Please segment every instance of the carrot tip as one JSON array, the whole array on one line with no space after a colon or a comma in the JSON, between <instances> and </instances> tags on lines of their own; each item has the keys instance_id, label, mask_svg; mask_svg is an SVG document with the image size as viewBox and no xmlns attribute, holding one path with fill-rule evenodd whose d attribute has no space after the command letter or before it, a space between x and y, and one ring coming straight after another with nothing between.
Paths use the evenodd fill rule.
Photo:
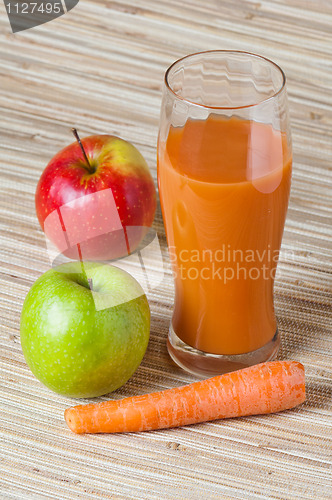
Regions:
<instances>
[{"instance_id":1,"label":"carrot tip","mask_svg":"<svg viewBox=\"0 0 332 500\"><path fill-rule=\"evenodd\" d=\"M71 417L71 412L72 408L69 408L65 410L64 415L65 420L68 426L71 431L77 433L76 429L75 420L74 421Z\"/></svg>"}]
</instances>

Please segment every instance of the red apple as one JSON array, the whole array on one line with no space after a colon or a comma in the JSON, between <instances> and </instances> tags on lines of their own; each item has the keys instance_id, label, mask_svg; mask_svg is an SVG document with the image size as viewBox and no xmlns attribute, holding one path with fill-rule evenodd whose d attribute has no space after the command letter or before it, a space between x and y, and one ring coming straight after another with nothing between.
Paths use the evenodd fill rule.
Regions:
<instances>
[{"instance_id":1,"label":"red apple","mask_svg":"<svg viewBox=\"0 0 332 500\"><path fill-rule=\"evenodd\" d=\"M46 235L62 254L73 259L104 260L119 258L129 254L137 248L153 221L156 208L156 191L152 177L144 158L132 144L117 137L109 135L94 135L81 140L86 159L78 142L71 144L58 153L49 163L42 174L37 187L35 200L38 220Z\"/></svg>"}]
</instances>

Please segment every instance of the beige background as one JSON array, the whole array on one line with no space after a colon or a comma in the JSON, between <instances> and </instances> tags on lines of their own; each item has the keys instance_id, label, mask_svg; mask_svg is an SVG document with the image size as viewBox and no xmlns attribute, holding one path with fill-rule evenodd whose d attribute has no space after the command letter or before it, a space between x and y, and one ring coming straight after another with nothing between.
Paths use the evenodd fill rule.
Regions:
<instances>
[{"instance_id":1,"label":"beige background","mask_svg":"<svg viewBox=\"0 0 332 500\"><path fill-rule=\"evenodd\" d=\"M1 158L0 245L1 284L0 319L0 499L6 499L202 499L305 499L327 500L331 495L331 284L332 54L332 5L330 1L298 0L251 1L197 0L150 0L134 1L82 0L70 13L43 26L12 35L2 1L0 7L0 102L1 110L0 133ZM77 401L55 395L40 384L27 368L20 348L19 317L24 298L33 282L50 266L34 208L34 192L39 176L51 157L72 140L69 127L76 126L82 135L97 133L114 133L134 143L146 158L156 180L156 145L163 73L172 61L188 53L215 48L249 50L271 58L282 66L287 75L294 147L294 168L292 192L283 242L283 253L275 289L276 305L282 337L280 359L293 358L305 364L307 376L307 401L301 408L270 416L258 416L198 425L185 428L131 435L75 436L64 424L63 410ZM159 207L155 224L164 253L165 275L163 282L149 296L152 314L152 327L149 348L141 366L129 382L111 397L118 398L181 385L194 379L172 365L166 351L165 342L172 304L172 282L166 254L162 220Z\"/></svg>"}]
</instances>

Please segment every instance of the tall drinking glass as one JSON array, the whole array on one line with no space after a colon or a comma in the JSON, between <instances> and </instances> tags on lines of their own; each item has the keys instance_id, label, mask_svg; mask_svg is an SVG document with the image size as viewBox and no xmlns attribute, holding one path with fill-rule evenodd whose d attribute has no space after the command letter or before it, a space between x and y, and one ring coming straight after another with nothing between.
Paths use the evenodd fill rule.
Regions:
<instances>
[{"instance_id":1,"label":"tall drinking glass","mask_svg":"<svg viewBox=\"0 0 332 500\"><path fill-rule=\"evenodd\" d=\"M273 286L290 192L292 160L291 143L284 72L274 63L263 57L245 52L220 50L193 54L176 61L167 71L165 76L158 146L158 179L161 205L175 284L175 297L174 310L168 337L168 350L174 361L183 368L195 374L211 376L272 359L276 356L280 341L273 304Z\"/></svg>"}]
</instances>

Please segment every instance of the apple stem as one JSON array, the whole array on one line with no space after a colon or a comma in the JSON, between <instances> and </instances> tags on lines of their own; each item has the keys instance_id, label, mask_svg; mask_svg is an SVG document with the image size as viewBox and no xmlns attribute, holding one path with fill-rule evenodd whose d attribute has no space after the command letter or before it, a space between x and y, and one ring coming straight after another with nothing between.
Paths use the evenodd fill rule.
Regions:
<instances>
[{"instance_id":1,"label":"apple stem","mask_svg":"<svg viewBox=\"0 0 332 500\"><path fill-rule=\"evenodd\" d=\"M80 138L79 136L76 128L72 128L73 135L74 135L81 149L85 160L87 164L88 168L91 173L93 173L93 169L94 170L90 163L89 159L85 151Z\"/></svg>"},{"instance_id":2,"label":"apple stem","mask_svg":"<svg viewBox=\"0 0 332 500\"><path fill-rule=\"evenodd\" d=\"M92 283L92 278L88 278L87 274L86 273L82 256L82 253L80 243L77 243L77 247L80 261L81 265L82 273L84 277L87 281L89 289L92 291L93 281Z\"/></svg>"}]
</instances>

